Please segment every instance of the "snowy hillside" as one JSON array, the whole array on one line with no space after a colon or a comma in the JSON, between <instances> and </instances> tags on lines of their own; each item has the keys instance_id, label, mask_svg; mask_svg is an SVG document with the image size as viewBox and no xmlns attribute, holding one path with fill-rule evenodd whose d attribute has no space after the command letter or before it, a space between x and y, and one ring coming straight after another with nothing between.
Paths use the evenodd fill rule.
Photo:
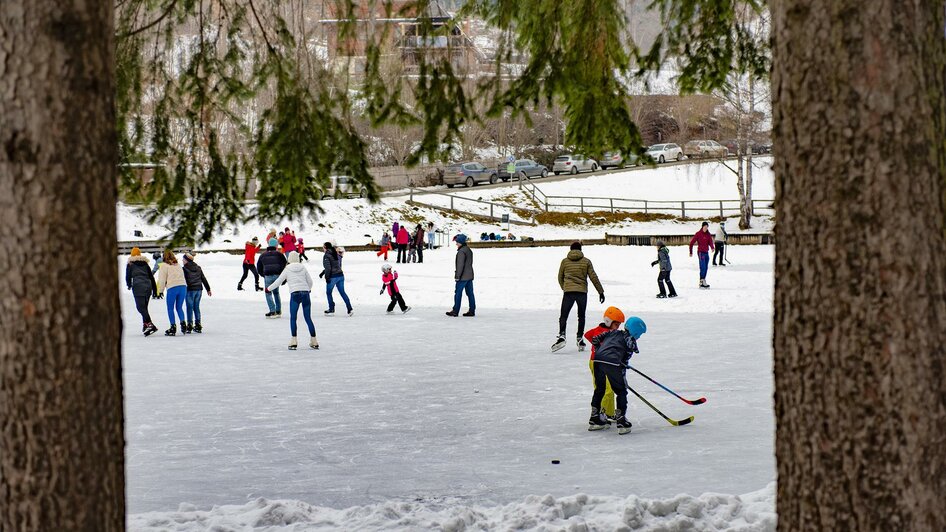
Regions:
<instances>
[{"instance_id":1,"label":"snowy hillside","mask_svg":"<svg viewBox=\"0 0 946 532\"><path fill-rule=\"evenodd\" d=\"M450 236L459 232L475 235L485 232L506 232L501 225L470 221L437 210L408 205L406 196L384 197L377 206L360 199L324 201L324 214L266 224L251 222L222 231L203 249L227 249L238 248L254 235L263 238L270 228L290 226L311 245L333 240L342 245L366 244L379 238L382 230L389 228L394 221L408 222L431 221ZM652 168L605 174L585 174L559 181L531 180L547 195L574 196L596 196L656 200L733 200L737 198L736 176L716 161L698 164ZM662 221L625 221L596 225L513 227L509 230L519 238L528 236L540 240L570 238L603 238L605 233L624 234L691 234L699 227L692 222ZM124 205L118 205L118 239L124 241L140 239L151 240L162 237L170 231L164 224L148 224L139 209ZM514 205L529 206L517 185L512 184L507 187L440 190L459 196L490 201L512 200ZM774 198L774 181L770 166L771 158L759 158L754 183L754 197L761 200ZM773 223L767 217L756 218L753 231L770 231ZM436 205L449 205L449 198L442 196L424 196L416 199ZM731 232L738 231L734 220L727 224ZM134 236L136 230L142 233L142 237ZM480 212L489 213L486 205Z\"/></svg>"},{"instance_id":2,"label":"snowy hillside","mask_svg":"<svg viewBox=\"0 0 946 532\"><path fill-rule=\"evenodd\" d=\"M579 353L573 344L551 355L561 295L555 276L564 251L556 248L475 250L477 317L444 317L452 301L454 252L450 249L428 252L424 264L395 265L410 313L385 315L387 296L379 295L381 259L369 252L345 255L346 286L355 308L355 316L326 318L320 256L312 251L313 312L322 350L288 351L288 308L281 319L266 320L262 293L235 290L242 257L215 253L198 255L214 293L203 298L203 335L143 337L130 292L123 292L128 498L131 530L473 530L775 530L771 336L773 247L736 246L729 256L734 265L710 270L711 290L697 290L696 262L681 248L670 249L678 300L656 300L654 248L589 246L585 250L601 278L607 298L605 306L589 297L588 328L596 322L606 305L615 305L649 324L632 364L685 396L707 396L706 404L690 407L632 373L628 383L671 417L696 416L692 424L674 428L630 395L631 435L586 431L592 387L587 352ZM161 331L168 326L163 300L151 302L151 314ZM573 313L566 328L571 339L578 327Z\"/></svg>"}]
</instances>

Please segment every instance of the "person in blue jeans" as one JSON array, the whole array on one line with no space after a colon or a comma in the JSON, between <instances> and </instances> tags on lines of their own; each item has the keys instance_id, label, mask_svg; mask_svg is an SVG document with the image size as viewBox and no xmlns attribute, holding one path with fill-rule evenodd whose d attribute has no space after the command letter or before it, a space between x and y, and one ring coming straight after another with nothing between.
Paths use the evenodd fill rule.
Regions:
<instances>
[{"instance_id":1,"label":"person in blue jeans","mask_svg":"<svg viewBox=\"0 0 946 532\"><path fill-rule=\"evenodd\" d=\"M295 350L298 344L297 339L297 317L300 306L310 334L310 348L315 349L319 348L314 324L311 315L311 303L310 292L313 282L308 270L300 262L300 254L296 251L290 251L288 255L288 265L279 276L274 279L272 283L267 283L265 290L269 292L285 282L290 292L290 325L291 339L289 345L289 350Z\"/></svg>"},{"instance_id":2,"label":"person in blue jeans","mask_svg":"<svg viewBox=\"0 0 946 532\"><path fill-rule=\"evenodd\" d=\"M182 323L182 332L186 334L195 332L200 334L202 331L200 305L203 289L206 288L208 295L212 297L212 293L208 282L200 266L195 262L194 257L191 253L184 254L184 262L183 269L187 287L186 298L186 305L187 321Z\"/></svg>"},{"instance_id":3,"label":"person in blue jeans","mask_svg":"<svg viewBox=\"0 0 946 532\"><path fill-rule=\"evenodd\" d=\"M267 243L267 249L260 256L257 260L257 271L264 279L265 286L271 286L277 278L282 274L288 263L285 255L277 250L278 242L276 238L270 238ZM274 288L266 291L265 296L269 311L265 316L268 318L277 318L281 317L281 302L278 285Z\"/></svg>"},{"instance_id":4,"label":"person in blue jeans","mask_svg":"<svg viewBox=\"0 0 946 532\"><path fill-rule=\"evenodd\" d=\"M335 303L333 297L333 291L337 288L341 297L346 305L347 312L349 316L353 316L353 308L344 288L344 273L342 269L342 258L343 248L336 249L331 242L325 242L323 248L324 252L323 259L323 270L319 276L325 279L327 284L326 289L327 300L329 308L325 312L326 315L333 315L335 311Z\"/></svg>"},{"instance_id":5,"label":"person in blue jeans","mask_svg":"<svg viewBox=\"0 0 946 532\"><path fill-rule=\"evenodd\" d=\"M183 308L187 289L183 268L178 262L172 250L165 250L163 256L163 263L159 271L157 286L158 292L165 294L170 326L165 332L166 336L176 336L175 310L184 328L185 317Z\"/></svg>"},{"instance_id":6,"label":"person in blue jeans","mask_svg":"<svg viewBox=\"0 0 946 532\"><path fill-rule=\"evenodd\" d=\"M714 250L714 241L713 237L709 232L709 226L708 222L703 222L700 229L691 239L689 246L689 253L692 258L693 252L693 246L697 245L700 278L699 287L706 289L711 287L707 284L706 279L709 261L709 251Z\"/></svg>"},{"instance_id":7,"label":"person in blue jeans","mask_svg":"<svg viewBox=\"0 0 946 532\"><path fill-rule=\"evenodd\" d=\"M476 306L473 287L474 272L473 269L473 256L472 251L467 244L467 236L463 234L459 234L453 239L457 245L457 253L455 261L455 289L454 306L451 311L446 312L447 316L455 317L459 315L463 294L465 293L469 301L469 310L462 316L471 317L475 316L475 310Z\"/></svg>"}]
</instances>

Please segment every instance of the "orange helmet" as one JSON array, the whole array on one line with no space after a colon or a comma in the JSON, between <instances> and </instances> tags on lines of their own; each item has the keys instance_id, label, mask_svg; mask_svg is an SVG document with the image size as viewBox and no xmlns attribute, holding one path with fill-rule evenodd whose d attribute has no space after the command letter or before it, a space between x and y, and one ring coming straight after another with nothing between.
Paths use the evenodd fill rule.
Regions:
<instances>
[{"instance_id":1,"label":"orange helmet","mask_svg":"<svg viewBox=\"0 0 946 532\"><path fill-rule=\"evenodd\" d=\"M625 321L625 317L622 311L616 307L610 306L612 307L608 307L604 313L604 320L607 325L609 325L614 322L622 323Z\"/></svg>"}]
</instances>

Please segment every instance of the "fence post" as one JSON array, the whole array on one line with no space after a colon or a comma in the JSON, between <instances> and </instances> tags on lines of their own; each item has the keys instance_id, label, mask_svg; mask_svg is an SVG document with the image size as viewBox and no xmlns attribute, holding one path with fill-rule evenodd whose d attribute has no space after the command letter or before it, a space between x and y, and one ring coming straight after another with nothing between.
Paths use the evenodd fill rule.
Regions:
<instances>
[{"instance_id":1,"label":"fence post","mask_svg":"<svg viewBox=\"0 0 946 532\"><path fill-rule=\"evenodd\" d=\"M494 208L493 204L490 204L490 217L491 219L495 219L494 214Z\"/></svg>"},{"instance_id":2,"label":"fence post","mask_svg":"<svg viewBox=\"0 0 946 532\"><path fill-rule=\"evenodd\" d=\"M720 218L722 218L724 217L723 206L723 201L721 201L720 200L719 205Z\"/></svg>"},{"instance_id":3,"label":"fence post","mask_svg":"<svg viewBox=\"0 0 946 532\"><path fill-rule=\"evenodd\" d=\"M414 199L414 189L412 188L410 188L410 198L409 198L412 203Z\"/></svg>"},{"instance_id":4,"label":"fence post","mask_svg":"<svg viewBox=\"0 0 946 532\"><path fill-rule=\"evenodd\" d=\"M584 198L582 197L580 197L580 210L583 214L584 212Z\"/></svg>"},{"instance_id":5,"label":"fence post","mask_svg":"<svg viewBox=\"0 0 946 532\"><path fill-rule=\"evenodd\" d=\"M453 211L454 209L454 197L452 196L450 196L450 210Z\"/></svg>"},{"instance_id":6,"label":"fence post","mask_svg":"<svg viewBox=\"0 0 946 532\"><path fill-rule=\"evenodd\" d=\"M681 216L682 218L686 218L685 201L681 201Z\"/></svg>"},{"instance_id":7,"label":"fence post","mask_svg":"<svg viewBox=\"0 0 946 532\"><path fill-rule=\"evenodd\" d=\"M648 201L646 200L644 200L644 213L647 214L648 214Z\"/></svg>"},{"instance_id":8,"label":"fence post","mask_svg":"<svg viewBox=\"0 0 946 532\"><path fill-rule=\"evenodd\" d=\"M613 215L614 213L614 211L613 198L609 198L610 206L610 210Z\"/></svg>"}]
</instances>

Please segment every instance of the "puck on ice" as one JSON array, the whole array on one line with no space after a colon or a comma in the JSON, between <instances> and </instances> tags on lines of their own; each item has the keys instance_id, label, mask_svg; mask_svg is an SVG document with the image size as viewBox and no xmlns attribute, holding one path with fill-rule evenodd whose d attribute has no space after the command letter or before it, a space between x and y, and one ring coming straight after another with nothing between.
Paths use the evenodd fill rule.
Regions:
<instances>
[{"instance_id":1,"label":"puck on ice","mask_svg":"<svg viewBox=\"0 0 946 532\"><path fill-rule=\"evenodd\" d=\"M560 460L556 459L552 459L554 460L551 460L551 463L556 465L560 464Z\"/></svg>"}]
</instances>

